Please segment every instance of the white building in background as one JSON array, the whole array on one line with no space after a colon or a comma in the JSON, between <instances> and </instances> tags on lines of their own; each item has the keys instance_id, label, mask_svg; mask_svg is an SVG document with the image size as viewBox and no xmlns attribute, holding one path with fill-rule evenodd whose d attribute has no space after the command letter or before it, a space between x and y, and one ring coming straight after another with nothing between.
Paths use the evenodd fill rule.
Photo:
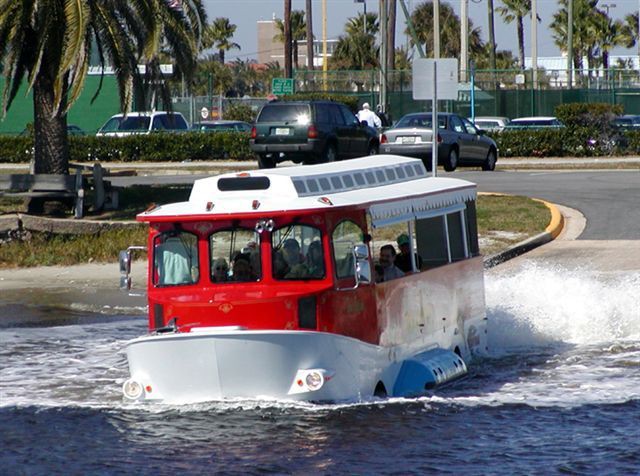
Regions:
<instances>
[{"instance_id":1,"label":"white building in background","mask_svg":"<svg viewBox=\"0 0 640 476\"><path fill-rule=\"evenodd\" d=\"M566 86L568 81L567 64L567 59L565 54L564 56L544 57L538 57L537 64L539 69L544 69L551 78L551 85L559 87ZM640 56L636 55L611 55L609 58L609 64L610 68L620 68L619 63L626 65L621 69L626 69L630 71L640 71ZM587 75L587 70L590 69L594 77L604 77L604 71L602 66L589 67L588 59L584 56L583 61L583 74ZM525 69L530 69L532 65L531 57L525 57ZM574 75L579 75L581 72L575 71Z\"/></svg>"},{"instance_id":2,"label":"white building in background","mask_svg":"<svg viewBox=\"0 0 640 476\"><path fill-rule=\"evenodd\" d=\"M278 33L274 16L273 20L263 20L257 22L257 62L261 64L265 64L273 62L278 62L282 68L284 65L284 44L273 39ZM314 42L314 67L320 67L323 65L323 49L322 40L315 39ZM298 42L298 63L300 68L306 67L307 61L307 44L305 39ZM327 57L331 57L338 43L338 39L327 39Z\"/></svg>"}]
</instances>

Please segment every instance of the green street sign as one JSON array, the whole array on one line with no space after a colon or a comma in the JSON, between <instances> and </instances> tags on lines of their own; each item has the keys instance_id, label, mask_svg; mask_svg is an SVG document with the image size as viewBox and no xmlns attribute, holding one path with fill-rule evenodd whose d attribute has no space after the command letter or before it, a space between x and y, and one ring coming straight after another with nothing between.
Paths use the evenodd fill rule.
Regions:
<instances>
[{"instance_id":1,"label":"green street sign","mask_svg":"<svg viewBox=\"0 0 640 476\"><path fill-rule=\"evenodd\" d=\"M291 78L272 78L272 93L275 95L289 95L294 93L294 80Z\"/></svg>"}]
</instances>

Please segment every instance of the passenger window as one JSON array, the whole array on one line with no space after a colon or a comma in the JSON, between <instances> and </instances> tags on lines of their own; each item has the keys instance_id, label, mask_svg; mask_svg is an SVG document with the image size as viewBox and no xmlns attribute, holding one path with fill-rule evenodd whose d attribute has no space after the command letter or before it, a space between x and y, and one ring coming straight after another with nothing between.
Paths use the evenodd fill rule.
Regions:
<instances>
[{"instance_id":1,"label":"passenger window","mask_svg":"<svg viewBox=\"0 0 640 476\"><path fill-rule=\"evenodd\" d=\"M306 280L323 279L325 275L325 264L321 233L319 229L306 225L287 225L272 232L272 265L274 278L278 280Z\"/></svg>"},{"instance_id":2,"label":"passenger window","mask_svg":"<svg viewBox=\"0 0 640 476\"><path fill-rule=\"evenodd\" d=\"M328 106L323 104L318 104L316 107L316 122L318 123L325 124L333 122L330 116L330 112Z\"/></svg>"},{"instance_id":3,"label":"passenger window","mask_svg":"<svg viewBox=\"0 0 640 476\"><path fill-rule=\"evenodd\" d=\"M198 241L197 236L191 233L179 231L171 231L160 234L154 238L154 244L153 248L154 256L154 284L161 286L168 286L193 284L197 282L199 278L198 252L197 245Z\"/></svg>"},{"instance_id":4,"label":"passenger window","mask_svg":"<svg viewBox=\"0 0 640 476\"><path fill-rule=\"evenodd\" d=\"M477 128L469 121L465 119L463 119L464 124L468 133L470 134L477 135L478 133Z\"/></svg>"},{"instance_id":5,"label":"passenger window","mask_svg":"<svg viewBox=\"0 0 640 476\"><path fill-rule=\"evenodd\" d=\"M451 121L451 125L454 131L460 133L466 133L466 132L462 123L460 119L454 116L452 116L450 120Z\"/></svg>"},{"instance_id":6,"label":"passenger window","mask_svg":"<svg viewBox=\"0 0 640 476\"><path fill-rule=\"evenodd\" d=\"M330 106L332 117L333 115L333 121L336 125L343 126L345 125L345 120L341 112L339 107L336 105L332 105Z\"/></svg>"},{"instance_id":7,"label":"passenger window","mask_svg":"<svg viewBox=\"0 0 640 476\"><path fill-rule=\"evenodd\" d=\"M344 118L345 123L348 125L358 125L359 121L355 115L345 106L340 105L339 107L341 111Z\"/></svg>"},{"instance_id":8,"label":"passenger window","mask_svg":"<svg viewBox=\"0 0 640 476\"><path fill-rule=\"evenodd\" d=\"M152 125L152 130L161 130L165 128L163 122L161 118L161 116L156 116L153 118Z\"/></svg>"},{"instance_id":9,"label":"passenger window","mask_svg":"<svg viewBox=\"0 0 640 476\"><path fill-rule=\"evenodd\" d=\"M261 278L261 263L259 234L254 230L238 228L214 232L210 237L209 242L211 261L210 275L212 282L217 283L257 281Z\"/></svg>"},{"instance_id":10,"label":"passenger window","mask_svg":"<svg viewBox=\"0 0 640 476\"><path fill-rule=\"evenodd\" d=\"M332 234L333 255L337 277L340 279L342 278L355 277L354 246L363 243L363 233L360 227L356 223L346 220L337 225Z\"/></svg>"}]
</instances>

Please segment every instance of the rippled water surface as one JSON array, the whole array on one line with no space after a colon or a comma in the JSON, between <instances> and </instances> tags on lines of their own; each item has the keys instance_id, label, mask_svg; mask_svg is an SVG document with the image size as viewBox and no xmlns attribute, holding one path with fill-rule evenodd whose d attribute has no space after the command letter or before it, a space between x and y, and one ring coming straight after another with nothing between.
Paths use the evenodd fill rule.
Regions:
<instances>
[{"instance_id":1,"label":"rippled water surface","mask_svg":"<svg viewBox=\"0 0 640 476\"><path fill-rule=\"evenodd\" d=\"M640 474L640 274L612 278L532 266L512 276L488 275L486 285L492 357L471 365L471 376L430 396L417 399L395 399L328 405L257 401L238 401L181 406L124 404L120 387L128 373L122 344L146 331L146 321L139 313L72 316L68 325L43 327L19 326L0 328L0 474L102 473L155 474L269 473L320 474L420 474L437 473L476 474ZM30 311L4 305L0 313Z\"/></svg>"}]
</instances>

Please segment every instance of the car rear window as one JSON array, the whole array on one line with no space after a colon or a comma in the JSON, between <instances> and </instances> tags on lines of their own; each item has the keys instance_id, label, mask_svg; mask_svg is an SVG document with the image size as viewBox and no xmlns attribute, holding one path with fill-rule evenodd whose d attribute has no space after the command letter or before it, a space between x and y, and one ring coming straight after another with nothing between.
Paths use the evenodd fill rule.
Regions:
<instances>
[{"instance_id":1,"label":"car rear window","mask_svg":"<svg viewBox=\"0 0 640 476\"><path fill-rule=\"evenodd\" d=\"M263 107L263 108L256 122L275 122L308 123L310 118L310 110L308 105L302 105L283 104L279 105L270 105Z\"/></svg>"},{"instance_id":2,"label":"car rear window","mask_svg":"<svg viewBox=\"0 0 640 476\"><path fill-rule=\"evenodd\" d=\"M422 115L420 116L405 116L399 120L396 126L397 128L406 127L425 128L430 129L432 124L432 119L431 115ZM438 118L438 129L446 129L446 119L443 115Z\"/></svg>"}]
</instances>

